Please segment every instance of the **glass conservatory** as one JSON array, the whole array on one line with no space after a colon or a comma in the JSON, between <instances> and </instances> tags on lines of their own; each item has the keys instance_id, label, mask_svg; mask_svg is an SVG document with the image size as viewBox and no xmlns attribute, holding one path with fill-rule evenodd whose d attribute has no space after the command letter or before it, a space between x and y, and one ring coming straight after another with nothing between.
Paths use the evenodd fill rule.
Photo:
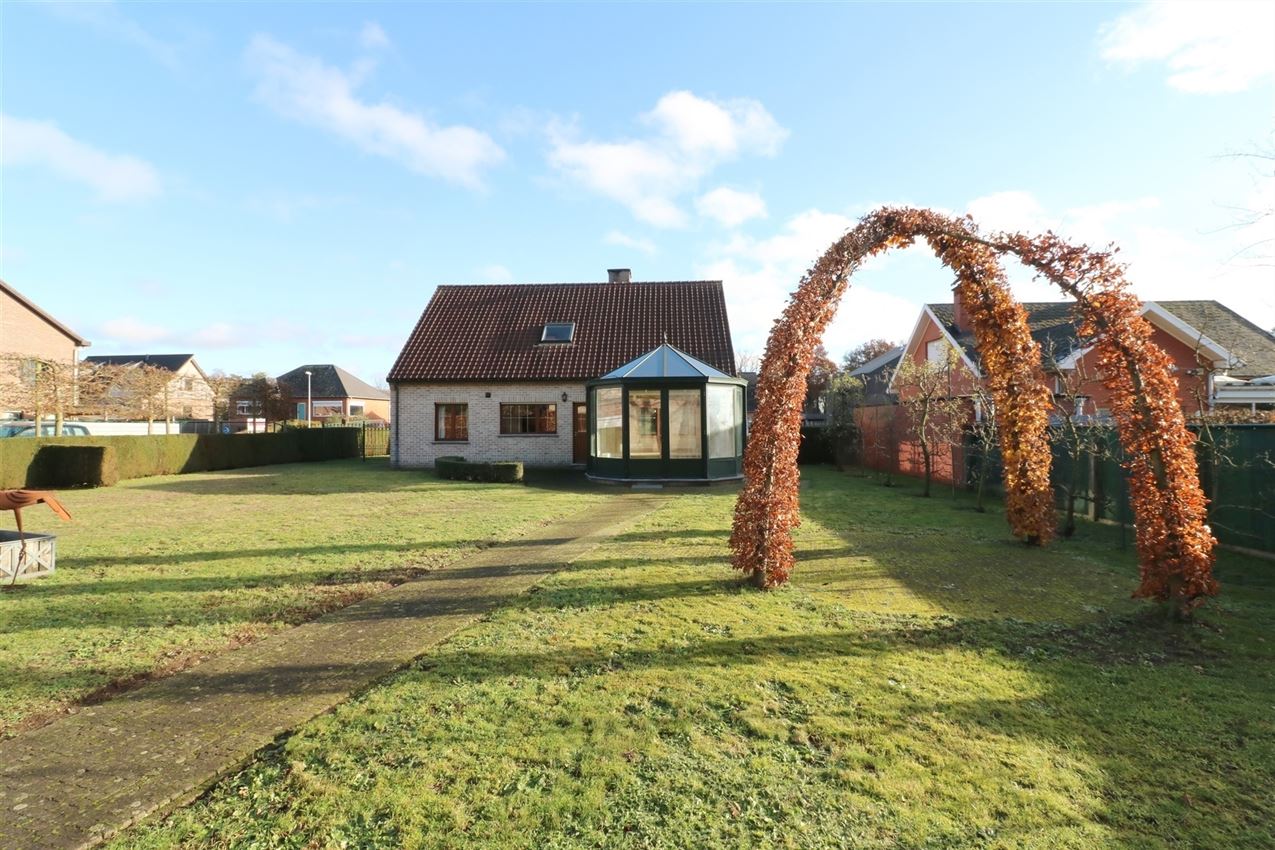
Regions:
<instances>
[{"instance_id":1,"label":"glass conservatory","mask_svg":"<svg viewBox=\"0 0 1275 850\"><path fill-rule=\"evenodd\" d=\"M745 423L744 397L746 382L721 371L669 345L664 345L588 383L588 422L590 447L587 467L590 478L615 481L709 481L741 478Z\"/></svg>"}]
</instances>

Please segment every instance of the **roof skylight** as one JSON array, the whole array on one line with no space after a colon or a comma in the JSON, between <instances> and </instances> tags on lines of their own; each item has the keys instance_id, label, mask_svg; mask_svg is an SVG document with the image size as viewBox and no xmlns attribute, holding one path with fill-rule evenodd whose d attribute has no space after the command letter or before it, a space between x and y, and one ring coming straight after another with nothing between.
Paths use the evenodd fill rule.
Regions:
<instances>
[{"instance_id":1,"label":"roof skylight","mask_svg":"<svg viewBox=\"0 0 1275 850\"><path fill-rule=\"evenodd\" d=\"M569 343L573 341L574 336L575 324L567 322L560 322L556 323L545 323L542 333L541 342L546 343Z\"/></svg>"}]
</instances>

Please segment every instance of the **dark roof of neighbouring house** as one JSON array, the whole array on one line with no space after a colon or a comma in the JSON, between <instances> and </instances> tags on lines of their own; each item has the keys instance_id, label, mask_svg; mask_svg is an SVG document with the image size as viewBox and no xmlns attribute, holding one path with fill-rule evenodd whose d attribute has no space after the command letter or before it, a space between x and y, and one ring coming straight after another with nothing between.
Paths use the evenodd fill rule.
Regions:
<instances>
[{"instance_id":1,"label":"dark roof of neighbouring house","mask_svg":"<svg viewBox=\"0 0 1275 850\"><path fill-rule=\"evenodd\" d=\"M904 346L896 346L861 365L849 373L852 376L865 377L882 369L892 365L899 359L904 350Z\"/></svg>"},{"instance_id":2,"label":"dark roof of neighbouring house","mask_svg":"<svg viewBox=\"0 0 1275 850\"><path fill-rule=\"evenodd\" d=\"M1234 377L1248 377L1275 374L1275 337L1229 308L1214 300L1151 301L1229 351L1241 363L1227 371ZM1077 334L1072 302L1028 302L1021 305L1027 310L1029 329L1047 358L1052 351L1054 359L1062 359L1072 352L1077 344ZM959 332L954 323L954 304L927 305L961 347L973 360L977 355L972 332Z\"/></svg>"},{"instance_id":3,"label":"dark roof of neighbouring house","mask_svg":"<svg viewBox=\"0 0 1275 850\"><path fill-rule=\"evenodd\" d=\"M891 404L895 401L886 391L892 373L891 371L906 349L902 346L896 346L848 373L852 376L863 379L864 385L863 405L868 406Z\"/></svg>"},{"instance_id":4,"label":"dark roof of neighbouring house","mask_svg":"<svg viewBox=\"0 0 1275 850\"><path fill-rule=\"evenodd\" d=\"M389 399L388 391L374 387L345 370L333 364L308 364L296 368L277 378L278 384L290 390L294 398L304 397L307 392L307 382L305 372L310 370L310 392L313 398L323 398Z\"/></svg>"},{"instance_id":5,"label":"dark roof of neighbouring house","mask_svg":"<svg viewBox=\"0 0 1275 850\"><path fill-rule=\"evenodd\" d=\"M666 342L729 375L735 375L734 356L721 281L671 281L667 282L517 284L505 285L439 285L388 376L390 381L516 381L589 380L602 375ZM569 343L541 343L543 325L558 322L575 323L574 340Z\"/></svg>"},{"instance_id":6,"label":"dark roof of neighbouring house","mask_svg":"<svg viewBox=\"0 0 1275 850\"><path fill-rule=\"evenodd\" d=\"M194 354L130 354L128 355L97 355L85 357L83 361L103 365L127 366L136 365L145 365L173 372L179 371L185 364L193 359Z\"/></svg>"},{"instance_id":7,"label":"dark roof of neighbouring house","mask_svg":"<svg viewBox=\"0 0 1275 850\"><path fill-rule=\"evenodd\" d=\"M3 280L0 278L0 289L73 341L77 347L88 347L91 343L54 318Z\"/></svg>"}]
</instances>

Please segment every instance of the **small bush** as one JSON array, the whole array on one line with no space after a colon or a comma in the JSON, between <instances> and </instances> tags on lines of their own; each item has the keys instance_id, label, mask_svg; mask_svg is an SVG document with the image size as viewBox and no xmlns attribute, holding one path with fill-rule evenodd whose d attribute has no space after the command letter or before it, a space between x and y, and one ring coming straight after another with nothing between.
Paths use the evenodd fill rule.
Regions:
<instances>
[{"instance_id":1,"label":"small bush","mask_svg":"<svg viewBox=\"0 0 1275 850\"><path fill-rule=\"evenodd\" d=\"M500 483L516 483L522 481L524 476L523 463L515 461L480 462L470 462L459 456L447 456L436 459L436 471L440 478L452 480L461 480Z\"/></svg>"}]
</instances>

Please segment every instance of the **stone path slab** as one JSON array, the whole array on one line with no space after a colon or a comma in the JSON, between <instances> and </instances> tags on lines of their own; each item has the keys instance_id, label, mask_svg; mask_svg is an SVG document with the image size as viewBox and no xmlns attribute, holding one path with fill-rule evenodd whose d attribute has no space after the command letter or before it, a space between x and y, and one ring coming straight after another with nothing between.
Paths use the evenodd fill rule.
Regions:
<instances>
[{"instance_id":1,"label":"stone path slab","mask_svg":"<svg viewBox=\"0 0 1275 850\"><path fill-rule=\"evenodd\" d=\"M219 778L243 765L260 748L408 663L461 628L523 592L546 576L580 557L663 502L659 496L628 493L611 497L597 507L541 528L520 539L491 547L437 572L394 588L317 620L213 658L192 669L53 722L0 745L0 847L4 850L46 850L92 847L142 817L191 801Z\"/></svg>"}]
</instances>

